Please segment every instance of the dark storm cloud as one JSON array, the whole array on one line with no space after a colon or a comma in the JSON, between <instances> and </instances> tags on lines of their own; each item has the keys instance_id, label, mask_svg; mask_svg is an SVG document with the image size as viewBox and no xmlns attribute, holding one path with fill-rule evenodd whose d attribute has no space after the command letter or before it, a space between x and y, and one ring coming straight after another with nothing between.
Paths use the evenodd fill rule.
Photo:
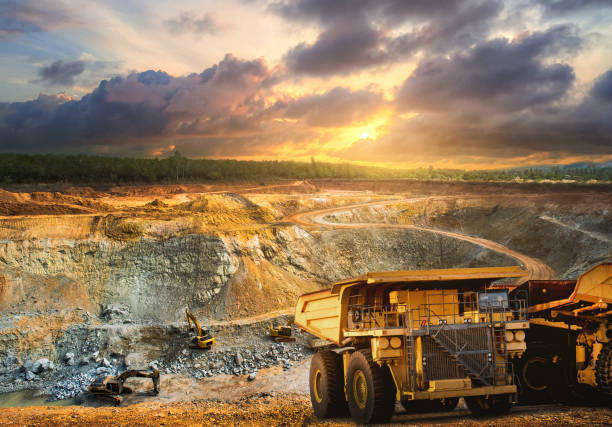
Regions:
<instances>
[{"instance_id":1,"label":"dark storm cloud","mask_svg":"<svg viewBox=\"0 0 612 427\"><path fill-rule=\"evenodd\" d=\"M222 27L216 19L211 15L206 13L198 16L196 13L185 11L174 17L166 20L163 23L165 27L170 33L179 35L189 33L200 35L204 34L215 35L221 31Z\"/></svg>"},{"instance_id":2,"label":"dark storm cloud","mask_svg":"<svg viewBox=\"0 0 612 427\"><path fill-rule=\"evenodd\" d=\"M596 79L595 83L591 91L591 95L595 98L603 102L607 102L612 103L612 70L608 70L608 71Z\"/></svg>"},{"instance_id":3,"label":"dark storm cloud","mask_svg":"<svg viewBox=\"0 0 612 427\"><path fill-rule=\"evenodd\" d=\"M607 155L612 151L612 69L599 76L584 99L572 104L565 98L574 80L574 74L570 65L554 63L555 55L577 51L582 44L572 27L560 26L513 41L500 39L484 42L467 51L448 58L437 58L424 61L404 83L398 91L396 101L400 109L417 112L415 116L408 118L395 116L388 128L379 130L384 136L375 141L357 141L348 149L336 154L345 159L409 162L417 159L430 162L446 158L460 160L517 158L539 153L560 157L570 155Z\"/></svg>"},{"instance_id":4,"label":"dark storm cloud","mask_svg":"<svg viewBox=\"0 0 612 427\"><path fill-rule=\"evenodd\" d=\"M66 26L74 25L79 23L78 19L71 15L60 7L42 0L0 0L0 40L9 38L16 35L40 32Z\"/></svg>"},{"instance_id":5,"label":"dark storm cloud","mask_svg":"<svg viewBox=\"0 0 612 427\"><path fill-rule=\"evenodd\" d=\"M365 90L353 91L339 86L321 95L308 95L288 103L284 117L304 119L308 125L319 127L339 127L366 120L381 109L386 104L381 93Z\"/></svg>"},{"instance_id":6,"label":"dark storm cloud","mask_svg":"<svg viewBox=\"0 0 612 427\"><path fill-rule=\"evenodd\" d=\"M148 71L102 81L94 91L79 100L67 100L65 96L41 96L34 101L0 104L0 149L4 151L44 151L99 144L119 145L137 140L146 145L148 141L168 135L230 133L256 127L255 119L249 115L249 107L262 89L262 85L271 74L262 60L245 61L228 55L216 65L209 79L204 82L198 73L185 77L173 77L162 71Z\"/></svg>"},{"instance_id":7,"label":"dark storm cloud","mask_svg":"<svg viewBox=\"0 0 612 427\"><path fill-rule=\"evenodd\" d=\"M456 0L443 3L419 0L410 2L398 1L349 1L331 2L316 0L303 0L297 2L275 3L270 7L286 19L301 20L312 20L322 25L323 30L313 44L302 43L289 50L285 57L288 68L292 73L323 76L356 72L366 68L403 61L420 51L433 52L447 52L476 43L490 32L490 21L499 15L504 5L499 1ZM390 35L389 30L406 23L412 24L411 30Z\"/></svg>"},{"instance_id":8,"label":"dark storm cloud","mask_svg":"<svg viewBox=\"0 0 612 427\"><path fill-rule=\"evenodd\" d=\"M612 2L608 0L540 0L540 3L543 7L546 14L553 15L562 15L585 10L590 10L606 8L612 8Z\"/></svg>"},{"instance_id":9,"label":"dark storm cloud","mask_svg":"<svg viewBox=\"0 0 612 427\"><path fill-rule=\"evenodd\" d=\"M458 9L462 5L470 2L472 0L447 0L443 2L427 0L413 0L409 1L401 0L339 0L335 1L323 0L288 0L284 1L275 1L270 4L270 9L287 19L298 21L310 20L325 25L332 25L339 21L349 21L367 19L382 20L387 23L396 24L400 23L407 19L420 19L443 15Z\"/></svg>"},{"instance_id":10,"label":"dark storm cloud","mask_svg":"<svg viewBox=\"0 0 612 427\"><path fill-rule=\"evenodd\" d=\"M495 39L483 43L449 58L438 57L422 61L414 72L401 86L397 95L397 102L400 109L439 111L464 109L468 112L484 111L488 114L503 113L523 109L557 100L564 96L573 84L575 76L572 68L568 65L548 61L550 56L565 52L575 52L581 47L581 41L572 26L560 26L541 33L536 33L519 40Z\"/></svg>"},{"instance_id":11,"label":"dark storm cloud","mask_svg":"<svg viewBox=\"0 0 612 427\"><path fill-rule=\"evenodd\" d=\"M86 65L84 61L75 61L65 62L58 60L43 68L38 73L41 78L41 80L47 83L55 85L73 85L75 77L83 73Z\"/></svg>"},{"instance_id":12,"label":"dark storm cloud","mask_svg":"<svg viewBox=\"0 0 612 427\"><path fill-rule=\"evenodd\" d=\"M387 54L381 47L382 34L365 23L356 24L350 23L345 23L329 29L321 33L314 44L301 43L290 50L286 56L286 63L291 72L298 74L316 75L321 76L335 74L346 74L364 68L387 62Z\"/></svg>"}]
</instances>

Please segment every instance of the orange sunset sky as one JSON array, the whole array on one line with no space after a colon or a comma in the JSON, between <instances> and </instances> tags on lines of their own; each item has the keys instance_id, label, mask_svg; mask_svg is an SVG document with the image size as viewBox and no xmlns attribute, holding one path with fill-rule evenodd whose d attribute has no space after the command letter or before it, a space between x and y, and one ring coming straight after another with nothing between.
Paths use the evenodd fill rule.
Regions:
<instances>
[{"instance_id":1,"label":"orange sunset sky","mask_svg":"<svg viewBox=\"0 0 612 427\"><path fill-rule=\"evenodd\" d=\"M332 161L400 167L427 166L488 169L512 166L566 164L581 161L612 162L612 1L606 0L412 0L337 0L117 1L8 0L0 2L0 151L31 153L83 153L146 157L165 156L177 149L187 157Z\"/></svg>"}]
</instances>

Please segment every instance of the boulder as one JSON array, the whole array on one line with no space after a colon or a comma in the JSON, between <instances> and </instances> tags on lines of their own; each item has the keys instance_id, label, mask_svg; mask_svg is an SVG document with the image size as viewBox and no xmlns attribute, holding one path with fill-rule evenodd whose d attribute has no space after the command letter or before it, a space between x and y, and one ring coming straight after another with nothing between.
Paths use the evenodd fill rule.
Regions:
<instances>
[{"instance_id":1,"label":"boulder","mask_svg":"<svg viewBox=\"0 0 612 427\"><path fill-rule=\"evenodd\" d=\"M74 365L75 361L74 360L74 353L70 352L69 352L64 355L64 361L67 365L71 366Z\"/></svg>"},{"instance_id":2,"label":"boulder","mask_svg":"<svg viewBox=\"0 0 612 427\"><path fill-rule=\"evenodd\" d=\"M118 304L112 303L105 306L102 311L102 317L108 320L122 319L130 315L130 307L124 304Z\"/></svg>"},{"instance_id":3,"label":"boulder","mask_svg":"<svg viewBox=\"0 0 612 427\"><path fill-rule=\"evenodd\" d=\"M46 358L42 358L35 361L33 365L31 371L37 374L39 374L46 371L54 369L54 363L48 359Z\"/></svg>"},{"instance_id":4,"label":"boulder","mask_svg":"<svg viewBox=\"0 0 612 427\"><path fill-rule=\"evenodd\" d=\"M35 379L36 377L34 373L28 370L25 375L26 380L31 381Z\"/></svg>"},{"instance_id":5,"label":"boulder","mask_svg":"<svg viewBox=\"0 0 612 427\"><path fill-rule=\"evenodd\" d=\"M26 360L23 364L21 368L23 372L32 371L34 363L30 360Z\"/></svg>"},{"instance_id":6,"label":"boulder","mask_svg":"<svg viewBox=\"0 0 612 427\"><path fill-rule=\"evenodd\" d=\"M3 366L7 368L17 363L17 359L15 356L9 355L3 360Z\"/></svg>"}]
</instances>

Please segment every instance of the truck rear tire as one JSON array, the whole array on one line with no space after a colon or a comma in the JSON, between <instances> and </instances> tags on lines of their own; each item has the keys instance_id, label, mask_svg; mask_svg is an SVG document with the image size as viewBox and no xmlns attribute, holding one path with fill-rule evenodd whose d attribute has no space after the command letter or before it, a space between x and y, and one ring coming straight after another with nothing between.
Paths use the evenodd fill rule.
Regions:
<instances>
[{"instance_id":1,"label":"truck rear tire","mask_svg":"<svg viewBox=\"0 0 612 427\"><path fill-rule=\"evenodd\" d=\"M478 417L492 415L501 415L509 412L511 405L511 395L504 394L502 395L492 395L488 397L481 396L465 397L466 404L474 416Z\"/></svg>"},{"instance_id":2,"label":"truck rear tire","mask_svg":"<svg viewBox=\"0 0 612 427\"><path fill-rule=\"evenodd\" d=\"M347 390L349 410L352 418L359 424L380 423L387 423L393 415L395 406L396 388L388 366L380 366L372 361L370 350L354 351L350 358L347 373Z\"/></svg>"},{"instance_id":3,"label":"truck rear tire","mask_svg":"<svg viewBox=\"0 0 612 427\"><path fill-rule=\"evenodd\" d=\"M596 362L596 378L599 390L608 400L612 400L612 341L606 344L600 352Z\"/></svg>"},{"instance_id":4,"label":"truck rear tire","mask_svg":"<svg viewBox=\"0 0 612 427\"><path fill-rule=\"evenodd\" d=\"M311 401L315 415L320 418L327 418L337 416L347 415L348 411L344 393L344 372L342 364L342 356L330 350L324 350L315 354L311 359L309 380Z\"/></svg>"}]
</instances>

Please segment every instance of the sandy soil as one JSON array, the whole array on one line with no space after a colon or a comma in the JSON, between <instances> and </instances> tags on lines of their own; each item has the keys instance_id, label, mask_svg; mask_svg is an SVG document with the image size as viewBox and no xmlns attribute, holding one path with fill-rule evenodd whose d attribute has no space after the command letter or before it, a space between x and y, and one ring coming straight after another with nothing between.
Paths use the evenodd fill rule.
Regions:
<instances>
[{"instance_id":1,"label":"sandy soil","mask_svg":"<svg viewBox=\"0 0 612 427\"><path fill-rule=\"evenodd\" d=\"M202 400L185 403L168 404L162 403L145 403L123 408L108 407L94 408L76 407L44 407L8 408L0 411L0 426L24 425L67 426L81 425L96 426L247 426L257 425L264 426L298 426L355 425L352 421L346 418L323 420L314 417L308 397L287 394L280 397L259 396L231 403ZM602 408L578 408L553 405L514 407L508 415L479 419L473 417L465 410L457 410L445 413L425 414L407 414L399 407L390 425L421 425L426 426L449 425L474 426L553 426L567 425L599 426L612 424L612 410Z\"/></svg>"}]
</instances>

